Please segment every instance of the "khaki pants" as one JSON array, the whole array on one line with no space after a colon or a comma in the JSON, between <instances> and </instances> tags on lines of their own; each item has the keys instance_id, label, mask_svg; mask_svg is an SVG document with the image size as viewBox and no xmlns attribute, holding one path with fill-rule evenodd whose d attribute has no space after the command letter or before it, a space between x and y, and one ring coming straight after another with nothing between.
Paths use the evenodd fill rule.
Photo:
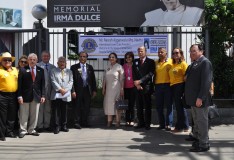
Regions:
<instances>
[{"instance_id":1,"label":"khaki pants","mask_svg":"<svg viewBox=\"0 0 234 160\"><path fill-rule=\"evenodd\" d=\"M28 103L24 103L20 105L19 113L20 129L20 133L26 134L27 133L31 134L31 133L35 132L36 124L37 126L38 115L40 103L38 103L33 100L32 102Z\"/></svg>"}]
</instances>

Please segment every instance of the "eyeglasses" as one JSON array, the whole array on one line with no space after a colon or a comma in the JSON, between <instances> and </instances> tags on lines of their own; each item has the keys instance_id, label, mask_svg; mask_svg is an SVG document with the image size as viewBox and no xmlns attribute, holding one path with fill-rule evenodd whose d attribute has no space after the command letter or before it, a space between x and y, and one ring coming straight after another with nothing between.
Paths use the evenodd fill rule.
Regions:
<instances>
[{"instance_id":1,"label":"eyeglasses","mask_svg":"<svg viewBox=\"0 0 234 160\"><path fill-rule=\"evenodd\" d=\"M174 52L171 54L179 54L181 52Z\"/></svg>"},{"instance_id":2,"label":"eyeglasses","mask_svg":"<svg viewBox=\"0 0 234 160\"><path fill-rule=\"evenodd\" d=\"M12 59L10 58L4 58L6 59L2 59L2 61L7 62L12 62Z\"/></svg>"},{"instance_id":3,"label":"eyeglasses","mask_svg":"<svg viewBox=\"0 0 234 160\"><path fill-rule=\"evenodd\" d=\"M113 56L109 57L109 59L116 59L114 58L116 57Z\"/></svg>"},{"instance_id":4,"label":"eyeglasses","mask_svg":"<svg viewBox=\"0 0 234 160\"><path fill-rule=\"evenodd\" d=\"M25 61L21 60L20 62L24 64L27 64L27 61Z\"/></svg>"},{"instance_id":5,"label":"eyeglasses","mask_svg":"<svg viewBox=\"0 0 234 160\"><path fill-rule=\"evenodd\" d=\"M82 58L87 58L87 56L79 56Z\"/></svg>"},{"instance_id":6,"label":"eyeglasses","mask_svg":"<svg viewBox=\"0 0 234 160\"><path fill-rule=\"evenodd\" d=\"M133 57L126 57L126 59L131 59Z\"/></svg>"}]
</instances>

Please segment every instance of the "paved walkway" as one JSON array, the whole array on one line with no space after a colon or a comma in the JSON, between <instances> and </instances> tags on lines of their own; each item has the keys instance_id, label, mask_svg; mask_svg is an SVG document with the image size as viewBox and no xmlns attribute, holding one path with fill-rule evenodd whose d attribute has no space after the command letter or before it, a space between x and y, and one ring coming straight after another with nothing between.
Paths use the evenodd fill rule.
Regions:
<instances>
[{"instance_id":1,"label":"paved walkway","mask_svg":"<svg viewBox=\"0 0 234 160\"><path fill-rule=\"evenodd\" d=\"M60 132L57 136L52 133L43 133L38 137L28 135L21 139L13 139L9 138L4 142L0 141L0 160L58 160L101 160L178 160L234 160L234 125L219 125L211 128L210 133L211 150L209 152L201 153L192 153L187 150L190 148L190 143L183 140L187 137L187 133L173 134L166 131L158 131L154 125L151 130L147 131L143 129L137 130L125 126L118 129L107 129L100 126L80 130L70 129L69 133Z\"/></svg>"}]
</instances>

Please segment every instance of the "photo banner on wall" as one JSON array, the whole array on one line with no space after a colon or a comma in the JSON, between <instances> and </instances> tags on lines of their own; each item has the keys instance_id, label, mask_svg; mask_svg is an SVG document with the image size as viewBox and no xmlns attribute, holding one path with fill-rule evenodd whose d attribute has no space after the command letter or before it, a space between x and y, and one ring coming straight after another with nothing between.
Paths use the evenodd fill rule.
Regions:
<instances>
[{"instance_id":1,"label":"photo banner on wall","mask_svg":"<svg viewBox=\"0 0 234 160\"><path fill-rule=\"evenodd\" d=\"M0 8L0 28L22 28L22 10L18 9L6 8Z\"/></svg>"},{"instance_id":2,"label":"photo banner on wall","mask_svg":"<svg viewBox=\"0 0 234 160\"><path fill-rule=\"evenodd\" d=\"M110 53L115 52L118 56L119 58L123 58L126 52L132 51L136 57L138 55L137 50L140 46L145 46L147 50L147 56L151 57L152 58L157 58L158 54L158 48L163 47L167 49L168 49L168 36L166 35L156 35L148 36L144 35L128 36L120 35L122 36L114 35L113 36L107 35L80 35L79 38L79 52L84 51L88 53L89 54L89 58L107 58Z\"/></svg>"},{"instance_id":3,"label":"photo banner on wall","mask_svg":"<svg viewBox=\"0 0 234 160\"><path fill-rule=\"evenodd\" d=\"M204 0L176 0L174 1L162 0L107 0L65 0L47 0L47 8L47 23L48 27L129 27L152 26L197 26L201 25L201 21L202 15L204 8Z\"/></svg>"}]
</instances>

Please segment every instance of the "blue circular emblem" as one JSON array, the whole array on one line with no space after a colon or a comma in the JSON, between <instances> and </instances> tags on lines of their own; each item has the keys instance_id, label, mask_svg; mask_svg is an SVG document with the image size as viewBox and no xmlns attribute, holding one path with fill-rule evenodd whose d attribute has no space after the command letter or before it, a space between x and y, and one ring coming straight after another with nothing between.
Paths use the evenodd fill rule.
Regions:
<instances>
[{"instance_id":1,"label":"blue circular emblem","mask_svg":"<svg viewBox=\"0 0 234 160\"><path fill-rule=\"evenodd\" d=\"M85 52L90 53L95 51L98 46L95 40L90 38L86 39L85 39L82 44L81 46Z\"/></svg>"}]
</instances>

